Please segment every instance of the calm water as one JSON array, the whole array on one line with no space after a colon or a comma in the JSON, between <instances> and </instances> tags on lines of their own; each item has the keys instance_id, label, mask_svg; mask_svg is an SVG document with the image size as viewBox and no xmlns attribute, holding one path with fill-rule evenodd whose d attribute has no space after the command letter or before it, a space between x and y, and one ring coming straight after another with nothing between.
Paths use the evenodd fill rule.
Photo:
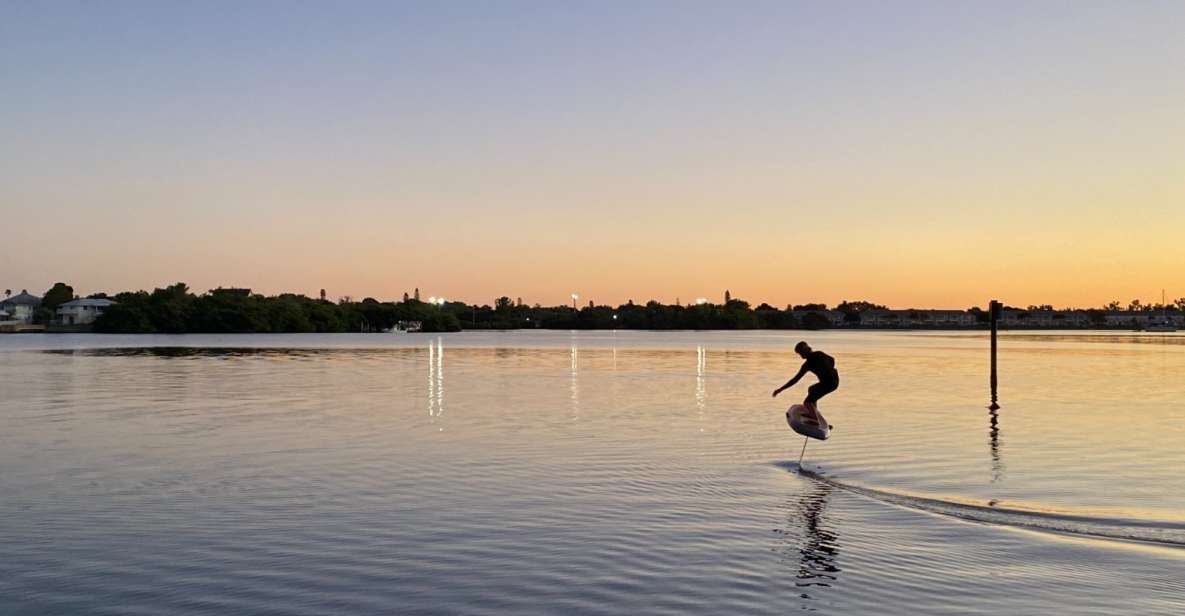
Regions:
<instances>
[{"instance_id":1,"label":"calm water","mask_svg":"<svg viewBox=\"0 0 1185 616\"><path fill-rule=\"evenodd\" d=\"M383 336L0 336L0 614L783 614L803 609L836 614L1181 614L1185 605L1185 336L1093 333L1005 335L1001 343L999 411L989 412L987 339L981 334L825 332L515 333ZM831 441L809 445L802 473L796 464L802 441L785 424L782 411L805 395L805 383L772 400L769 393L796 371L799 361L789 350L801 336L836 356L843 386L821 405L835 429Z\"/></svg>"}]
</instances>

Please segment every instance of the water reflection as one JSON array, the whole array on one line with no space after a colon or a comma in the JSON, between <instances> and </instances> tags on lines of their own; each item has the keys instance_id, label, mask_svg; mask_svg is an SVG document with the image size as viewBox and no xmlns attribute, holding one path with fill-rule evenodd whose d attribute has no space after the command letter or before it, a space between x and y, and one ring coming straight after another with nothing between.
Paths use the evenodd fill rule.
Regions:
<instances>
[{"instance_id":1,"label":"water reflection","mask_svg":"<svg viewBox=\"0 0 1185 616\"><path fill-rule=\"evenodd\" d=\"M296 359L352 359L385 355L407 355L414 350L407 348L338 348L256 347L148 346L146 347L127 347L60 349L41 349L37 351L46 354L103 357L141 357L199 359L218 359L248 357Z\"/></svg>"},{"instance_id":2,"label":"water reflection","mask_svg":"<svg viewBox=\"0 0 1185 616\"><path fill-rule=\"evenodd\" d=\"M435 342L429 342L428 349L428 413L430 417L439 418L444 414L443 401L443 339L439 337Z\"/></svg>"},{"instance_id":3,"label":"water reflection","mask_svg":"<svg viewBox=\"0 0 1185 616\"><path fill-rule=\"evenodd\" d=\"M998 383L995 359L995 344L993 340L993 354L990 372L990 403L988 407L989 413L989 447L992 463L992 483L996 483L1002 478L1002 465L1000 455L999 428L999 412L1000 406L998 402Z\"/></svg>"},{"instance_id":4,"label":"water reflection","mask_svg":"<svg viewBox=\"0 0 1185 616\"><path fill-rule=\"evenodd\" d=\"M1038 333L1020 333L1016 330L1000 330L1000 340L1011 342L1021 341L1059 343L1114 343L1172 345L1185 345L1185 333L1151 333L1118 331L1113 333L1096 331L1062 332L1043 331ZM989 336L987 332L969 334L911 334L916 338L963 340L981 339Z\"/></svg>"},{"instance_id":5,"label":"water reflection","mask_svg":"<svg viewBox=\"0 0 1185 616\"><path fill-rule=\"evenodd\" d=\"M104 357L152 357L175 358L209 358L247 356L290 356L299 357L321 355L341 351L329 349L266 348L252 347L198 347L161 346L157 347L136 347L61 349L45 349L40 352L56 355L74 355ZM363 350L352 350L349 352L360 352Z\"/></svg>"},{"instance_id":6,"label":"water reflection","mask_svg":"<svg viewBox=\"0 0 1185 616\"><path fill-rule=\"evenodd\" d=\"M993 403L989 408L989 421L990 425L989 432L989 445L992 464L992 482L995 483L1002 479L1003 469L1000 452L999 406Z\"/></svg>"},{"instance_id":7,"label":"water reflection","mask_svg":"<svg viewBox=\"0 0 1185 616\"><path fill-rule=\"evenodd\" d=\"M703 423L705 418L706 402L707 397L705 376L706 370L706 348L702 345L697 345L697 356L695 400L699 419L701 426L699 431L704 433Z\"/></svg>"},{"instance_id":8,"label":"water reflection","mask_svg":"<svg viewBox=\"0 0 1185 616\"><path fill-rule=\"evenodd\" d=\"M579 357L579 350L577 344L576 337L572 336L570 346L570 395L573 420L578 416L579 408L579 386L578 379Z\"/></svg>"},{"instance_id":9,"label":"water reflection","mask_svg":"<svg viewBox=\"0 0 1185 616\"><path fill-rule=\"evenodd\" d=\"M797 565L795 586L800 589L800 599L818 599L821 588L830 588L837 580L841 570L837 563L839 548L838 536L824 513L834 487L824 482L812 481L802 494L791 504L787 530L782 533L785 551L788 555L796 553L796 558L786 560Z\"/></svg>"}]
</instances>

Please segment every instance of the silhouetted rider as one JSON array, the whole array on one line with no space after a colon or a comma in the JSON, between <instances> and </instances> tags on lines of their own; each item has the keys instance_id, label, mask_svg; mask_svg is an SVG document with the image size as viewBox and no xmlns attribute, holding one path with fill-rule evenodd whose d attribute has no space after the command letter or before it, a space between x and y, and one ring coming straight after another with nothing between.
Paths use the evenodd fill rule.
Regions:
<instances>
[{"instance_id":1,"label":"silhouetted rider","mask_svg":"<svg viewBox=\"0 0 1185 616\"><path fill-rule=\"evenodd\" d=\"M835 366L834 358L820 351L813 351L805 341L799 341L795 347L794 351L805 360L797 374L785 384L774 391L772 396L776 397L780 392L793 386L808 372L812 373L818 378L818 382L809 387L804 403L810 417L818 421L817 403L820 398L836 390L839 385L839 376Z\"/></svg>"}]
</instances>

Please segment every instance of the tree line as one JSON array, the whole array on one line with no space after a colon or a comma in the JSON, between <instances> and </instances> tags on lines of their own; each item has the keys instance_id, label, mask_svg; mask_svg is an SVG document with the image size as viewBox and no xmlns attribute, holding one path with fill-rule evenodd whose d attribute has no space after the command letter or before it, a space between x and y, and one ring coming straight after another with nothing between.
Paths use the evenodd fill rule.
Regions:
<instances>
[{"instance_id":1,"label":"tree line","mask_svg":"<svg viewBox=\"0 0 1185 616\"><path fill-rule=\"evenodd\" d=\"M507 297L500 297L493 306L471 306L460 302L443 304L440 308L456 317L463 327L481 329L628 329L649 330L742 329L821 329L830 326L830 320L822 312L828 308L821 304L804 304L780 309L764 303L753 309L747 301L731 298L722 304L707 303L686 305L661 303L653 300L638 305L632 301L616 306L590 304L577 309L570 306L530 306L514 303Z\"/></svg>"},{"instance_id":2,"label":"tree line","mask_svg":"<svg viewBox=\"0 0 1185 616\"><path fill-rule=\"evenodd\" d=\"M182 282L149 292L141 291L119 293L108 298L115 301L94 323L94 331L109 333L286 333L383 331L393 328L401 321L418 321L424 331L438 332L459 331L462 327L454 316L426 303L415 301L392 303L367 298L359 302L332 302L296 294L266 296L235 289L215 289L197 296Z\"/></svg>"},{"instance_id":3,"label":"tree line","mask_svg":"<svg viewBox=\"0 0 1185 616\"><path fill-rule=\"evenodd\" d=\"M106 333L275 333L384 331L414 322L425 332L447 332L465 329L636 329L659 330L694 329L821 329L831 326L823 304L801 304L779 309L764 303L753 309L747 301L729 298L724 304L669 305L654 301L636 305L632 300L616 307L590 304L577 309L570 306L529 306L502 296L492 305L472 305L461 302L430 303L407 297L398 302L382 302L370 297L357 302L347 298L337 302L288 293L272 296L257 295L243 289L215 289L195 295L185 283L178 283L151 291L122 292L111 296L101 293L90 296L116 301L94 322L94 331ZM844 302L835 308L853 316L866 309L885 307L868 302ZM73 289L55 286L54 297L70 298Z\"/></svg>"}]
</instances>

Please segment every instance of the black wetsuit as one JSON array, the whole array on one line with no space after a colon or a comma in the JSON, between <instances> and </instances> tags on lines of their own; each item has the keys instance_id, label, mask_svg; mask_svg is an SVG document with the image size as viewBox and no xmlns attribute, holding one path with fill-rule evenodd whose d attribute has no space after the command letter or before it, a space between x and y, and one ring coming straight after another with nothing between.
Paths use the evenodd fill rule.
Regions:
<instances>
[{"instance_id":1,"label":"black wetsuit","mask_svg":"<svg viewBox=\"0 0 1185 616\"><path fill-rule=\"evenodd\" d=\"M817 403L820 398L836 390L839 385L839 376L832 357L820 351L812 351L807 357L803 366L806 370L814 374L820 381L808 387L807 402Z\"/></svg>"}]
</instances>

